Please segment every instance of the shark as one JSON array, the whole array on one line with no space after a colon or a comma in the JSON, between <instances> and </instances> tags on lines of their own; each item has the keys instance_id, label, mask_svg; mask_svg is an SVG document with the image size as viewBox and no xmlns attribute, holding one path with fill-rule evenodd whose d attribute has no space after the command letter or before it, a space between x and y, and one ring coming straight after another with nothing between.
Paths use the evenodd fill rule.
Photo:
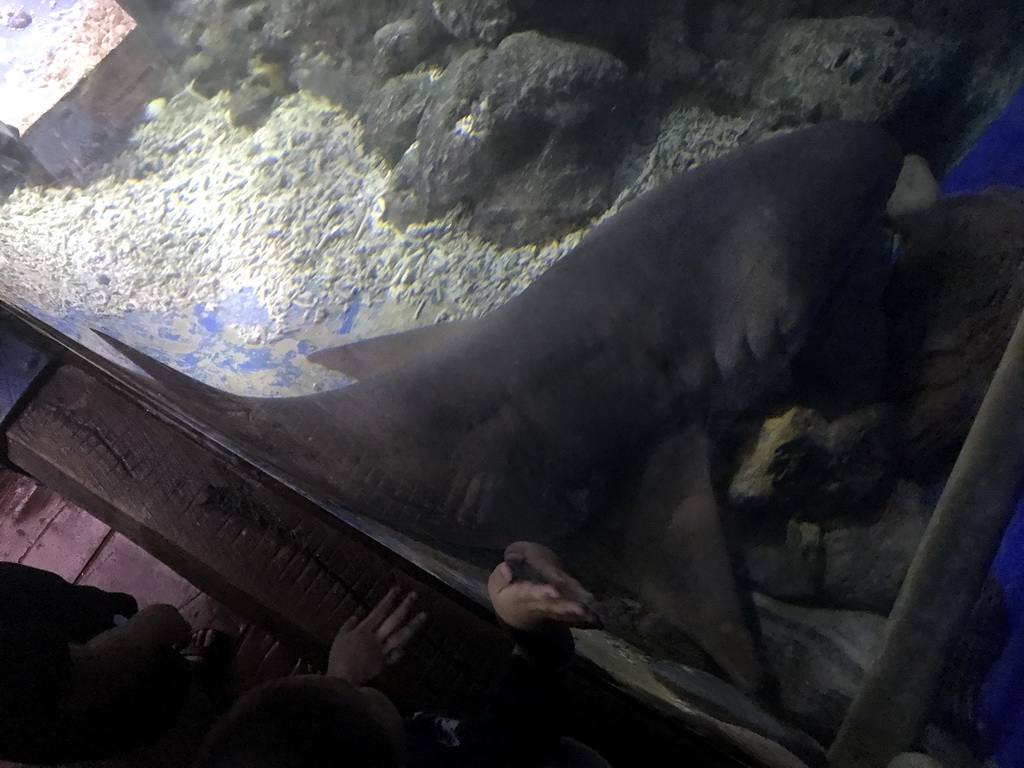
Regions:
<instances>
[{"instance_id":1,"label":"shark","mask_svg":"<svg viewBox=\"0 0 1024 768\"><path fill-rule=\"evenodd\" d=\"M482 317L424 328L317 352L310 359L352 374L356 382L333 390L294 397L246 398L207 386L104 334L104 338L152 378L147 383L212 430L319 501L377 520L424 541L497 550L518 539L555 545L586 534L590 522L616 505L627 510L624 532L615 542L628 586L706 652L729 680L744 693L763 689L765 673L737 584L712 477L710 428L758 405L786 379L796 356L815 343L835 341L822 322L857 305L857 286L888 269L890 246L885 210L904 159L896 140L873 123L831 122L758 141L682 173L639 196L590 230L577 245L520 293Z\"/></svg>"}]
</instances>

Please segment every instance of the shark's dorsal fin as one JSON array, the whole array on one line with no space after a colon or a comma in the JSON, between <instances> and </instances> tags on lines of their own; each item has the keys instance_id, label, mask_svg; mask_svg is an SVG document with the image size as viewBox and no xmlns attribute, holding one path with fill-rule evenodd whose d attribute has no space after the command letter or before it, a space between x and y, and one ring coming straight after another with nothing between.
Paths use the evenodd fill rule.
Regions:
<instances>
[{"instance_id":1,"label":"shark's dorsal fin","mask_svg":"<svg viewBox=\"0 0 1024 768\"><path fill-rule=\"evenodd\" d=\"M420 327L406 331L365 339L340 346L327 348L311 353L307 359L317 364L339 372L353 379L362 380L395 368L417 356L462 336L475 322L470 319Z\"/></svg>"}]
</instances>

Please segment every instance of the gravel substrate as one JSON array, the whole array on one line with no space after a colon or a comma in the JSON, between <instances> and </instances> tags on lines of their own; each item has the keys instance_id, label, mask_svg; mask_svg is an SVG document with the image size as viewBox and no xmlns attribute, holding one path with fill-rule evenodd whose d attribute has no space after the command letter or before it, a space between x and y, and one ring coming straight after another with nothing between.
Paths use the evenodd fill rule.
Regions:
<instances>
[{"instance_id":1,"label":"gravel substrate","mask_svg":"<svg viewBox=\"0 0 1024 768\"><path fill-rule=\"evenodd\" d=\"M482 313L520 290L578 241L578 234L545 248L529 247L505 251L460 234L456 215L400 233L381 219L387 169L379 159L362 152L358 122L339 109L297 93L287 97L261 127L251 132L229 125L225 96L206 101L186 91L173 98L151 121L138 127L127 149L101 169L85 188L22 188L0 206L0 297L59 316L70 314L107 321L131 311L191 315L196 305L211 311L245 293L265 310L265 321L234 323L228 330L237 344L266 345L345 311L357 293L363 314L385 304L401 305L397 314L412 325Z\"/></svg>"}]
</instances>

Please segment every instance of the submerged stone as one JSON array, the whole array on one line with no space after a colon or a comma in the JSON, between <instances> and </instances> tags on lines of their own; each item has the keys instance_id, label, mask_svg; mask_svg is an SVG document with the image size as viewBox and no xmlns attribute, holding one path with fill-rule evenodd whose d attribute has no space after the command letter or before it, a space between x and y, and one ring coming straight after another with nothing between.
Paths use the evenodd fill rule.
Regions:
<instances>
[{"instance_id":1,"label":"submerged stone","mask_svg":"<svg viewBox=\"0 0 1024 768\"><path fill-rule=\"evenodd\" d=\"M429 13L421 12L410 17L391 22L380 28L373 36L374 54L374 67L378 74L390 76L409 71L425 60L449 38L442 27Z\"/></svg>"},{"instance_id":2,"label":"submerged stone","mask_svg":"<svg viewBox=\"0 0 1024 768\"><path fill-rule=\"evenodd\" d=\"M824 570L822 585L822 598L825 603L838 608L888 613L891 609L930 519L930 513L922 499L922 490L913 482L903 481L897 487L879 517L873 521L857 522L835 528L825 533L823 538Z\"/></svg>"},{"instance_id":3,"label":"submerged stone","mask_svg":"<svg viewBox=\"0 0 1024 768\"><path fill-rule=\"evenodd\" d=\"M433 78L426 74L408 74L388 79L373 98L365 101L359 116L364 126L363 140L366 145L377 150L392 164L396 164L416 139L417 129L430 98Z\"/></svg>"},{"instance_id":4,"label":"submerged stone","mask_svg":"<svg viewBox=\"0 0 1024 768\"><path fill-rule=\"evenodd\" d=\"M437 217L463 203L473 212L472 225L479 234L508 246L552 239L607 207L611 176L606 160L619 133L613 113L625 96L626 69L620 60L598 49L551 39L533 32L510 35L492 52L474 48L455 61L434 84L416 130L415 143L397 164L387 198L388 220L400 225Z\"/></svg>"},{"instance_id":5,"label":"submerged stone","mask_svg":"<svg viewBox=\"0 0 1024 768\"><path fill-rule=\"evenodd\" d=\"M754 593L754 601L760 621L762 642L769 665L779 684L779 704L792 720L822 744L831 743L862 680L864 673L879 647L886 619L874 613L804 608Z\"/></svg>"},{"instance_id":6,"label":"submerged stone","mask_svg":"<svg viewBox=\"0 0 1024 768\"><path fill-rule=\"evenodd\" d=\"M910 223L908 241L885 295L891 329L892 349L886 396L899 406L904 423L899 449L902 471L923 478L940 476L948 469L967 434L1024 305L1024 273L1021 268L1024 251L1024 192L1006 189L944 199Z\"/></svg>"},{"instance_id":7,"label":"submerged stone","mask_svg":"<svg viewBox=\"0 0 1024 768\"><path fill-rule=\"evenodd\" d=\"M940 762L927 754L915 752L907 752L896 756L889 763L887 768L944 768Z\"/></svg>"},{"instance_id":8,"label":"submerged stone","mask_svg":"<svg viewBox=\"0 0 1024 768\"><path fill-rule=\"evenodd\" d=\"M458 40L472 40L487 45L495 44L504 37L517 16L507 0L433 0L432 5L433 12L438 21Z\"/></svg>"},{"instance_id":9,"label":"submerged stone","mask_svg":"<svg viewBox=\"0 0 1024 768\"><path fill-rule=\"evenodd\" d=\"M739 507L770 507L783 510L791 517L808 520L821 520L833 518L860 510L865 502L882 487L889 476L893 436L891 411L883 405L873 405L829 421L813 410L796 407L765 421L758 435L741 452L739 467L729 485L729 502Z\"/></svg>"},{"instance_id":10,"label":"submerged stone","mask_svg":"<svg viewBox=\"0 0 1024 768\"><path fill-rule=\"evenodd\" d=\"M786 19L773 23L761 40L755 59L760 65L752 91L753 101L765 108L778 110L781 120L793 124L833 119L864 120L886 120L918 93L939 88L957 47L952 42L920 30L906 27L895 19L884 17L848 16L834 19Z\"/></svg>"}]
</instances>

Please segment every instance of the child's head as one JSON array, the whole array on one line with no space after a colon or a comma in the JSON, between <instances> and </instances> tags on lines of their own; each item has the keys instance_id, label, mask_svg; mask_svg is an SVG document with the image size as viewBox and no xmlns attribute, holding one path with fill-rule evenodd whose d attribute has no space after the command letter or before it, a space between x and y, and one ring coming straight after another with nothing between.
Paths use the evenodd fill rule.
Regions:
<instances>
[{"instance_id":1,"label":"child's head","mask_svg":"<svg viewBox=\"0 0 1024 768\"><path fill-rule=\"evenodd\" d=\"M388 697L374 689L356 687L341 678L318 675L301 675L272 682L247 693L214 726L203 748L200 764L205 768L331 768L342 765L354 768L400 768L405 762L405 740L402 719Z\"/></svg>"}]
</instances>

